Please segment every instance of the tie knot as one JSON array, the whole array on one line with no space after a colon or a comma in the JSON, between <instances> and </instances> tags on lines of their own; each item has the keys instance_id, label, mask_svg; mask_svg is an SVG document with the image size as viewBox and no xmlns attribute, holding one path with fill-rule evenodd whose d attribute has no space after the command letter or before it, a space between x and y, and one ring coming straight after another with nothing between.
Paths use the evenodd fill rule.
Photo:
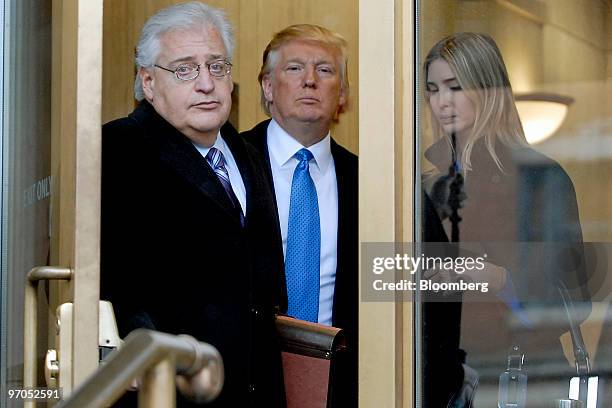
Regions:
<instances>
[{"instance_id":1,"label":"tie knot","mask_svg":"<svg viewBox=\"0 0 612 408\"><path fill-rule=\"evenodd\" d=\"M307 149L306 148L302 148L302 149L297 152L296 151L295 157L301 162L309 162L314 157L312 153Z\"/></svg>"},{"instance_id":2,"label":"tie knot","mask_svg":"<svg viewBox=\"0 0 612 408\"><path fill-rule=\"evenodd\" d=\"M221 151L214 147L211 147L207 154L206 155L206 159L208 162L213 168L213 169L220 168L224 168L225 166L225 160Z\"/></svg>"}]
</instances>

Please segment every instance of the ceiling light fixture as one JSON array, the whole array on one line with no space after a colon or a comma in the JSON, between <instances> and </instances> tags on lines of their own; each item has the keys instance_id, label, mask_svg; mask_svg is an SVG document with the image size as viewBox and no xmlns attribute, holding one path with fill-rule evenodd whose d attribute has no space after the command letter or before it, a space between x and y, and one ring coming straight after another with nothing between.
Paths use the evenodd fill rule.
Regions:
<instances>
[{"instance_id":1,"label":"ceiling light fixture","mask_svg":"<svg viewBox=\"0 0 612 408\"><path fill-rule=\"evenodd\" d=\"M521 120L527 141L531 144L539 143L553 135L559 129L565 118L569 107L575 100L570 97L552 93L527 93L523 94L515 95L516 106Z\"/></svg>"}]
</instances>

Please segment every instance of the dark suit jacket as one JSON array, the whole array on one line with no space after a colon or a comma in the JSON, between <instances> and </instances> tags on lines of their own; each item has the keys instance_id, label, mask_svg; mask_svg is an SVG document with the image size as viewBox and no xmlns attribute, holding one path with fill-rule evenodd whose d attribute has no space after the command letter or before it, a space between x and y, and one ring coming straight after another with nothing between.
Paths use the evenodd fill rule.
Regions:
<instances>
[{"instance_id":1,"label":"dark suit jacket","mask_svg":"<svg viewBox=\"0 0 612 408\"><path fill-rule=\"evenodd\" d=\"M422 331L423 371L421 394L423 407L446 407L453 397L460 389L463 383L464 373L462 365L465 359L465 353L459 348L460 342L461 320L461 302L457 301L450 301L450 297L442 298L434 294L429 294L422 298L421 310L423 315L420 321ZM423 191L422 196L421 231L422 243L441 243L449 241L434 206L427 193ZM440 249L433 246L425 246L426 256L439 256L439 253L429 253Z\"/></svg>"},{"instance_id":2,"label":"dark suit jacket","mask_svg":"<svg viewBox=\"0 0 612 408\"><path fill-rule=\"evenodd\" d=\"M246 225L243 229L217 176L189 140L161 117L149 103L143 101L130 116L106 124L103 128L102 211L102 299L112 300L122 337L139 326L175 334L186 333L215 346L223 357L225 368L225 386L214 406L230 407L247 406L285 406L280 358L274 320L281 297L279 290L283 264L278 223L270 190L262 170L263 163L258 153L245 143L231 127L223 128L223 137L235 158L245 184L247 198ZM181 406L190 405L183 400Z\"/></svg>"},{"instance_id":3,"label":"dark suit jacket","mask_svg":"<svg viewBox=\"0 0 612 408\"><path fill-rule=\"evenodd\" d=\"M338 392L339 403L344 407L357 405L357 384L358 296L358 205L358 160L356 156L338 144L332 139L331 144L331 151L334 161L337 179L338 195L338 247L336 277L333 305L332 320L333 326L344 329L347 337L349 350L347 354L348 360L343 364L349 368L342 371L350 371L341 375L347 382L341 386L349 388ZM273 187L273 181L267 144L267 130L270 119L260 123L251 130L241 133L253 146L266 157L266 175Z\"/></svg>"}]
</instances>

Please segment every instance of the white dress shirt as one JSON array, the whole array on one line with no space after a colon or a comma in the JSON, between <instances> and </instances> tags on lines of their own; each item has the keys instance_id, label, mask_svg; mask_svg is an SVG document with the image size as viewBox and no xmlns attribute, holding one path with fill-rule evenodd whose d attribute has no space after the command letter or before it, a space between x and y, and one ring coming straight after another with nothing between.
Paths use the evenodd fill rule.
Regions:
<instances>
[{"instance_id":1,"label":"white dress shirt","mask_svg":"<svg viewBox=\"0 0 612 408\"><path fill-rule=\"evenodd\" d=\"M324 139L308 148L315 158L309 162L309 172L314 182L318 198L321 232L320 275L319 310L318 322L322 324L331 325L337 258L338 210L338 197L336 173L330 146L331 138L329 133ZM276 121L272 120L267 128L267 141L282 237L283 251L286 256L289 209L292 180L295 169L299 161L294 156L303 146L286 132Z\"/></svg>"},{"instance_id":2,"label":"white dress shirt","mask_svg":"<svg viewBox=\"0 0 612 408\"><path fill-rule=\"evenodd\" d=\"M226 168L228 172L231 186L241 206L244 215L246 216L246 189L241 175L233 155L219 131L214 144L210 147L206 147L193 143L193 144L205 159L211 147L214 147L221 151L224 157L226 164Z\"/></svg>"}]
</instances>

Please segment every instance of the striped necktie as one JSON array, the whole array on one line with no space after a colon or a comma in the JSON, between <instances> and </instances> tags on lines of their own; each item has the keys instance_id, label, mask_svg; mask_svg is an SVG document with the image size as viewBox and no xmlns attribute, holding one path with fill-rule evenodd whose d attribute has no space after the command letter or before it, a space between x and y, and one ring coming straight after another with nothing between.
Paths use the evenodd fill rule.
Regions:
<instances>
[{"instance_id":1,"label":"striped necktie","mask_svg":"<svg viewBox=\"0 0 612 408\"><path fill-rule=\"evenodd\" d=\"M207 161L217 176L228 196L232 204L233 208L239 212L240 222L243 227L245 223L245 219L239 202L232 188L230 181L229 174L226 167L226 162L222 152L215 147L211 147L206 156Z\"/></svg>"},{"instance_id":2,"label":"striped necktie","mask_svg":"<svg viewBox=\"0 0 612 408\"><path fill-rule=\"evenodd\" d=\"M313 322L318 322L318 316L320 279L320 222L317 192L309 171L309 162L313 157L312 153L306 149L302 149L294 155L299 161L293 175L291 190L285 264L287 284L288 306L288 314L296 318Z\"/></svg>"}]
</instances>

